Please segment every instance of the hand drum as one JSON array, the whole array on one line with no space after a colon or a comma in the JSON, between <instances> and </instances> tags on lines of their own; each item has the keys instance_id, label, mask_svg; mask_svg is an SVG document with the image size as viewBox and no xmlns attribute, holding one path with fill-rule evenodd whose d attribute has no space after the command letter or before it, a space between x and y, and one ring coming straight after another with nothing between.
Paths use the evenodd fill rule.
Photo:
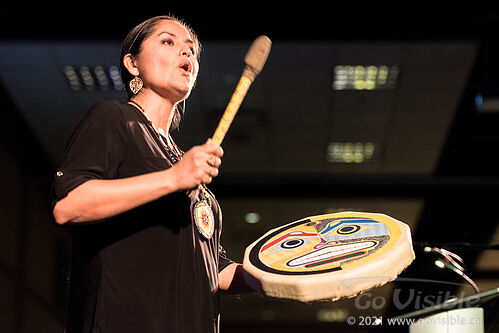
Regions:
<instances>
[{"instance_id":1,"label":"hand drum","mask_svg":"<svg viewBox=\"0 0 499 333\"><path fill-rule=\"evenodd\" d=\"M415 256L412 246L410 230L407 225L384 214L357 212L344 212L340 213L313 216L299 220L269 231L246 249L243 264L245 270L258 281L264 294L271 297L290 299L306 302L325 299L334 300L344 297L352 297L369 289L383 285L393 280L414 260Z\"/></svg>"}]
</instances>

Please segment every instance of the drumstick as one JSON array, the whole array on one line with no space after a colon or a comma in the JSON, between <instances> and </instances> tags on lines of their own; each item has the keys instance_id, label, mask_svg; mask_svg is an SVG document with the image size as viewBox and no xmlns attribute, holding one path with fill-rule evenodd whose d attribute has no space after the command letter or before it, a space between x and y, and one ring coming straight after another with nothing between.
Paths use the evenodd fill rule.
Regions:
<instances>
[{"instance_id":1,"label":"drumstick","mask_svg":"<svg viewBox=\"0 0 499 333\"><path fill-rule=\"evenodd\" d=\"M250 86L263 67L269 54L272 42L267 36L262 35L253 42L246 55L244 60L245 64L245 68L238 84L230 100L211 140L219 146L222 142Z\"/></svg>"}]
</instances>

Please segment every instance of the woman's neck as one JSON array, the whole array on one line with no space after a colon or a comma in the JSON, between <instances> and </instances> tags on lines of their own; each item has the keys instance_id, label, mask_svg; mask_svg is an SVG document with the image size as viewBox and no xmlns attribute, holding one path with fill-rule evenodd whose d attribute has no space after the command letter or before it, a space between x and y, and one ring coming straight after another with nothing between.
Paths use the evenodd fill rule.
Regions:
<instances>
[{"instance_id":1,"label":"woman's neck","mask_svg":"<svg viewBox=\"0 0 499 333\"><path fill-rule=\"evenodd\" d=\"M146 91L142 92L142 90L139 94L131 98L131 99L137 103L142 107L144 112L153 124L155 128L162 132L166 136L168 136L170 127L174 114L174 110L176 105L169 100L153 94L148 94Z\"/></svg>"}]
</instances>

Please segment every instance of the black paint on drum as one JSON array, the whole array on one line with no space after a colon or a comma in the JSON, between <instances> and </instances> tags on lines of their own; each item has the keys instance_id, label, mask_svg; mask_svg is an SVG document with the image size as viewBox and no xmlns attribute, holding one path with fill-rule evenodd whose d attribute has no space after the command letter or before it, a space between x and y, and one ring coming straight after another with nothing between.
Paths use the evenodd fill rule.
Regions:
<instances>
[{"instance_id":1,"label":"black paint on drum","mask_svg":"<svg viewBox=\"0 0 499 333\"><path fill-rule=\"evenodd\" d=\"M252 265L261 270L266 272L284 275L308 275L319 274L342 270L342 268L338 267L315 271L305 272L294 272L278 270L269 267L262 263L259 258L259 254L260 250L265 243L271 238L282 232L287 229L289 229L304 223L311 222L310 218L305 220L301 220L282 227L263 238L252 248L249 255L249 259Z\"/></svg>"}]
</instances>

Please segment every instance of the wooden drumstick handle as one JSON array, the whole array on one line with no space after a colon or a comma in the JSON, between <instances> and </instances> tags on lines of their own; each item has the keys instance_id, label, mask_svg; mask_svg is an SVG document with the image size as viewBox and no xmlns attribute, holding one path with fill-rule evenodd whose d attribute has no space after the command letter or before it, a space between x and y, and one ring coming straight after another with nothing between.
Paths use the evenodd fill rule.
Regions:
<instances>
[{"instance_id":1,"label":"wooden drumstick handle","mask_svg":"<svg viewBox=\"0 0 499 333\"><path fill-rule=\"evenodd\" d=\"M242 76L223 115L213 136L212 141L219 146L222 142L237 112L239 107L243 100L252 82L246 76Z\"/></svg>"},{"instance_id":2,"label":"wooden drumstick handle","mask_svg":"<svg viewBox=\"0 0 499 333\"><path fill-rule=\"evenodd\" d=\"M265 36L260 36L252 44L245 57L245 68L238 84L230 100L214 134L212 140L215 144L220 145L222 142L250 86L263 67L270 51L271 46L271 42L269 38Z\"/></svg>"}]
</instances>

